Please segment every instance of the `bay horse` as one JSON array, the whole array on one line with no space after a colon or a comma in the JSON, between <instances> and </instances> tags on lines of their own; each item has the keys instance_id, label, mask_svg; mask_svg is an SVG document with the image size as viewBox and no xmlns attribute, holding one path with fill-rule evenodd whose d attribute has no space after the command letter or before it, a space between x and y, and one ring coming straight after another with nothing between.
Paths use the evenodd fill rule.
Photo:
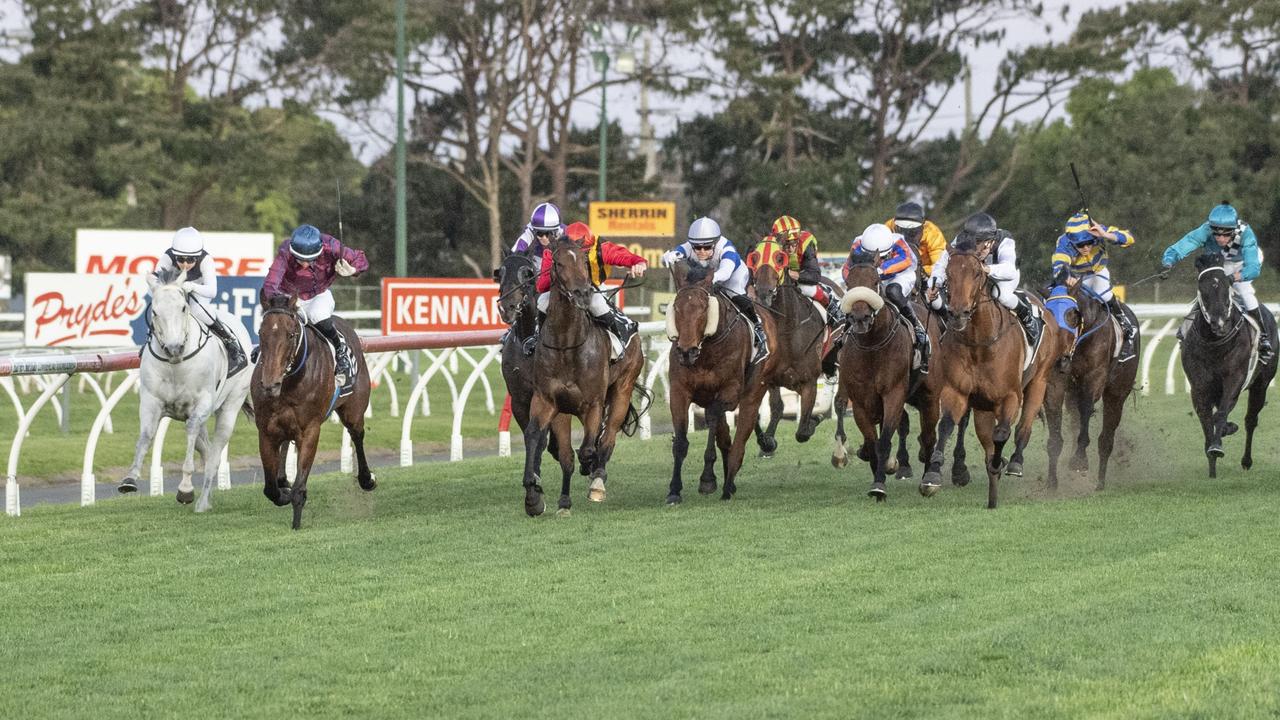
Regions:
<instances>
[{"instance_id":1,"label":"bay horse","mask_svg":"<svg viewBox=\"0 0 1280 720\"><path fill-rule=\"evenodd\" d=\"M1073 348L1064 358L1066 367L1051 374L1044 404L1045 417L1049 434L1047 444L1049 462L1047 480L1050 489L1058 486L1057 464L1064 443L1061 428L1064 402L1068 395L1077 411L1079 422L1075 453L1069 467L1074 471L1087 473L1089 465L1087 450L1090 440L1090 421L1099 400L1103 401L1103 424L1098 439L1098 465L1097 488L1103 490L1116 431L1122 419L1124 403L1135 387L1138 364L1136 360L1120 363L1118 352L1123 336L1102 299L1081 282L1070 288L1056 287L1050 291L1047 303L1058 319L1063 343ZM1123 310L1136 328L1138 322L1132 310L1122 303ZM1141 337L1135 339L1135 355L1140 356Z\"/></svg>"},{"instance_id":2,"label":"bay horse","mask_svg":"<svg viewBox=\"0 0 1280 720\"><path fill-rule=\"evenodd\" d=\"M882 502L887 496L885 481L887 473L895 471L891 454L895 431L904 438L909 429L906 406L909 401L921 412L920 462L927 462L933 454L939 413L935 383L931 381L932 375L922 375L913 369L914 341L912 329L892 303L887 303L882 293L876 256L856 251L850 255L842 308L846 315L848 326L839 354L839 380L834 402L837 426L832 464L838 468L847 464L843 409L846 402L852 402L854 419L864 439L857 456L871 465L873 480L868 495ZM908 462L904 440L897 459L899 469ZM929 324L931 342L937 344L936 325ZM923 307L916 306L921 318L927 318Z\"/></svg>"},{"instance_id":3,"label":"bay horse","mask_svg":"<svg viewBox=\"0 0 1280 720\"><path fill-rule=\"evenodd\" d=\"M949 261L941 290L945 326L936 356L945 358L931 374L940 373L939 398L941 414L937 444L922 482L922 491L932 495L941 484L940 470L947 441L967 409L973 408L973 425L984 450L988 480L988 509L997 508L999 475L1004 472L1021 475L1021 457L1042 404L1051 371L1063 351L1056 324L1051 315L1043 312L1045 325L1040 347L1027 372L1023 370L1025 359L1025 335L1013 314L994 299L998 289L987 274L973 238L961 236L949 251ZM1016 422L1015 452L1006 468L1003 454L1005 445L1012 436Z\"/></svg>"},{"instance_id":4,"label":"bay horse","mask_svg":"<svg viewBox=\"0 0 1280 720\"><path fill-rule=\"evenodd\" d=\"M673 428L673 470L666 502L671 505L680 503L682 487L681 470L689 449L688 432L689 408L692 402L704 408L708 435L699 492L708 495L716 490L715 465L718 447L724 466L723 499L730 499L736 491L735 477L740 465L731 465L731 436L725 413L737 409L746 387L752 352L752 329L728 298L712 288L713 274L703 267L685 261L671 267L678 289L668 309L667 333L672 343L669 353L669 399ZM741 407L737 421L740 426L753 427L759 408L758 402L753 406L747 403Z\"/></svg>"},{"instance_id":5,"label":"bay horse","mask_svg":"<svg viewBox=\"0 0 1280 720\"><path fill-rule=\"evenodd\" d=\"M1268 311L1261 312L1265 327L1256 330L1232 299L1232 278L1227 275L1221 254L1208 251L1197 258L1198 282L1197 300L1193 310L1193 319L1181 338L1181 364L1191 384L1191 400L1202 426L1210 478L1216 478L1216 460L1224 455L1221 438L1237 430L1227 419L1243 391L1248 388L1249 396L1245 419L1246 439L1241 465L1246 471L1252 467L1253 438L1260 412L1265 404L1268 385L1277 373L1277 361L1274 357L1269 363L1260 363L1256 352L1258 331L1268 333L1276 348L1277 332L1275 317Z\"/></svg>"},{"instance_id":6,"label":"bay horse","mask_svg":"<svg viewBox=\"0 0 1280 720\"><path fill-rule=\"evenodd\" d=\"M578 458L583 474L591 477L587 499L601 503L606 497L607 464L612 454L619 430L630 433L638 422L639 410L630 403L634 389L647 398L647 391L637 383L645 361L638 336L624 348L621 358L610 362L611 341L607 331L592 320L588 311L592 294L601 291L592 284L586 253L572 240L563 237L553 242L550 301L533 361L533 392L530 403L529 424L524 428L525 462L523 477L525 511L531 517L540 515L545 511L540 475L542 451L547 447L549 434L554 434L562 475L562 491L558 502L561 516L571 509L570 480L574 468L570 416L579 418L584 432Z\"/></svg>"},{"instance_id":7,"label":"bay horse","mask_svg":"<svg viewBox=\"0 0 1280 720\"><path fill-rule=\"evenodd\" d=\"M528 253L517 252L507 254L498 268L494 270L494 280L499 286L498 311L501 319L511 327L501 347L501 370L511 401L512 416L523 433L528 423L530 402L533 394L533 356L525 354L523 348L525 340L533 336L537 328L535 287L541 256L535 257ZM558 456L554 434L550 439L548 451L552 457Z\"/></svg>"},{"instance_id":8,"label":"bay horse","mask_svg":"<svg viewBox=\"0 0 1280 720\"><path fill-rule=\"evenodd\" d=\"M122 493L134 492L145 455L152 443L161 418L166 416L185 423L187 443L176 500L183 505L194 501L194 450L200 453L204 471L202 492L195 510L201 512L210 509L211 488L221 462L221 455L233 432L239 411L252 416L252 408L246 403L250 382L250 372L241 371L228 379L226 351L221 342L210 342L210 334L191 313L187 295L181 287L185 272L172 268L147 277L152 300L147 319L151 329L140 358L139 407L140 430L133 462L117 490ZM219 310L220 318L246 349L249 345L248 335L240 321ZM208 436L207 423L211 417L216 419L212 439Z\"/></svg>"},{"instance_id":9,"label":"bay horse","mask_svg":"<svg viewBox=\"0 0 1280 720\"><path fill-rule=\"evenodd\" d=\"M296 296L281 296L266 299L260 331L259 359L253 373L252 394L259 437L259 448L264 476L264 495L278 506L293 505L292 529L299 530L307 494L307 484L323 423L331 412L336 412L352 441L357 461L357 481L363 490L372 491L377 485L368 465L363 446L365 433L364 418L370 395L370 378L360 339L350 324L337 316L333 317L334 326L344 335L355 357L357 374L352 393L339 398L334 380L334 358L328 341L298 314ZM291 486L286 479L284 457L291 440L297 447L297 473Z\"/></svg>"},{"instance_id":10,"label":"bay horse","mask_svg":"<svg viewBox=\"0 0 1280 720\"><path fill-rule=\"evenodd\" d=\"M765 311L760 314L770 345L770 355L761 362L758 371L764 386L759 395L769 388L785 387L799 394L800 406L795 437L797 442L804 443L812 437L818 423L813 414L818 377L823 374L822 362L829 337L824 317L811 300L802 294L798 285L788 274L789 255L779 243L769 237L760 242L748 256L747 263L752 272L752 285L758 305ZM762 449L776 445L775 432L782 415L780 396L772 408L767 430L757 432ZM743 399L758 405L762 397Z\"/></svg>"}]
</instances>

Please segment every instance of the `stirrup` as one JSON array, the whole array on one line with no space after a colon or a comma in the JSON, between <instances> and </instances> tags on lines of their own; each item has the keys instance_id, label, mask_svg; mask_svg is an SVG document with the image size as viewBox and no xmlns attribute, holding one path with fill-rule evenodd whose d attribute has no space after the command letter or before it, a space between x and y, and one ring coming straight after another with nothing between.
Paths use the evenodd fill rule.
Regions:
<instances>
[{"instance_id":1,"label":"stirrup","mask_svg":"<svg viewBox=\"0 0 1280 720\"><path fill-rule=\"evenodd\" d=\"M534 334L524 339L522 346L522 351L524 356L528 357L533 355L538 344L539 339L539 335L536 331Z\"/></svg>"}]
</instances>

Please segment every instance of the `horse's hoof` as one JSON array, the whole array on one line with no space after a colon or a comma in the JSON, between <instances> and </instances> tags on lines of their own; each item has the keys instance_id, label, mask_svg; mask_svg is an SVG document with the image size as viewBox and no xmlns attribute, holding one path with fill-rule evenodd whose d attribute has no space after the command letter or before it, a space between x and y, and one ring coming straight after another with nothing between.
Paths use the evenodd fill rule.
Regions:
<instances>
[{"instance_id":1,"label":"horse's hoof","mask_svg":"<svg viewBox=\"0 0 1280 720\"><path fill-rule=\"evenodd\" d=\"M1241 459L1241 468L1247 471L1250 470L1253 464L1251 457L1246 456Z\"/></svg>"},{"instance_id":2,"label":"horse's hoof","mask_svg":"<svg viewBox=\"0 0 1280 720\"><path fill-rule=\"evenodd\" d=\"M376 477L371 473L367 479L359 479L358 482L362 490L367 491L371 491L377 488Z\"/></svg>"},{"instance_id":3,"label":"horse's hoof","mask_svg":"<svg viewBox=\"0 0 1280 720\"><path fill-rule=\"evenodd\" d=\"M1238 432L1239 427L1236 423L1228 421L1226 424L1222 434L1224 437L1232 435Z\"/></svg>"},{"instance_id":4,"label":"horse's hoof","mask_svg":"<svg viewBox=\"0 0 1280 720\"><path fill-rule=\"evenodd\" d=\"M758 456L761 459L770 459L774 457L774 452L761 449Z\"/></svg>"},{"instance_id":5,"label":"horse's hoof","mask_svg":"<svg viewBox=\"0 0 1280 720\"><path fill-rule=\"evenodd\" d=\"M873 483L867 494L878 502L884 501L887 496L887 492L884 483Z\"/></svg>"},{"instance_id":6,"label":"horse's hoof","mask_svg":"<svg viewBox=\"0 0 1280 720\"><path fill-rule=\"evenodd\" d=\"M136 492L137 488L136 480L132 478L123 479L117 489L118 493L125 494Z\"/></svg>"},{"instance_id":7,"label":"horse's hoof","mask_svg":"<svg viewBox=\"0 0 1280 720\"><path fill-rule=\"evenodd\" d=\"M1219 458L1223 457L1226 454L1220 444L1212 444L1206 451L1206 455L1210 457Z\"/></svg>"},{"instance_id":8,"label":"horse's hoof","mask_svg":"<svg viewBox=\"0 0 1280 720\"><path fill-rule=\"evenodd\" d=\"M1073 457L1069 464L1070 469L1075 472L1084 473L1088 472L1089 467L1087 458Z\"/></svg>"},{"instance_id":9,"label":"horse's hoof","mask_svg":"<svg viewBox=\"0 0 1280 720\"><path fill-rule=\"evenodd\" d=\"M596 477L591 480L588 492L588 499L593 502L604 502L606 498L605 482L602 478Z\"/></svg>"},{"instance_id":10,"label":"horse's hoof","mask_svg":"<svg viewBox=\"0 0 1280 720\"><path fill-rule=\"evenodd\" d=\"M936 495L939 491L941 486L936 484L927 484L922 481L918 488L919 492L923 497L930 498Z\"/></svg>"},{"instance_id":11,"label":"horse's hoof","mask_svg":"<svg viewBox=\"0 0 1280 720\"><path fill-rule=\"evenodd\" d=\"M557 509L556 514L557 518L567 518L571 516L571 512L570 508L561 507Z\"/></svg>"},{"instance_id":12,"label":"horse's hoof","mask_svg":"<svg viewBox=\"0 0 1280 720\"><path fill-rule=\"evenodd\" d=\"M913 469L911 465L907 464L900 464L895 474L895 479L902 480L908 480L913 478Z\"/></svg>"},{"instance_id":13,"label":"horse's hoof","mask_svg":"<svg viewBox=\"0 0 1280 720\"><path fill-rule=\"evenodd\" d=\"M1016 477L1023 477L1024 473L1023 467L1021 463L1014 461L1010 461L1006 466L1004 475Z\"/></svg>"},{"instance_id":14,"label":"horse's hoof","mask_svg":"<svg viewBox=\"0 0 1280 720\"><path fill-rule=\"evenodd\" d=\"M898 469L899 464L896 458L892 458L887 460L884 468L886 473L896 473Z\"/></svg>"},{"instance_id":15,"label":"horse's hoof","mask_svg":"<svg viewBox=\"0 0 1280 720\"><path fill-rule=\"evenodd\" d=\"M526 496L524 502L525 510L528 516L533 517L540 516L545 510L545 505L541 490L534 486L530 486L526 491Z\"/></svg>"},{"instance_id":16,"label":"horse's hoof","mask_svg":"<svg viewBox=\"0 0 1280 720\"><path fill-rule=\"evenodd\" d=\"M705 495L714 493L717 489L717 483L714 479L709 481L701 481L699 484L698 492Z\"/></svg>"},{"instance_id":17,"label":"horse's hoof","mask_svg":"<svg viewBox=\"0 0 1280 720\"><path fill-rule=\"evenodd\" d=\"M180 504L189 504L193 502L195 497L194 495L194 491L183 491L179 490L176 494L176 501Z\"/></svg>"},{"instance_id":18,"label":"horse's hoof","mask_svg":"<svg viewBox=\"0 0 1280 720\"><path fill-rule=\"evenodd\" d=\"M937 494L941 487L942 483L941 473L930 470L925 472L919 485L919 491L922 496L927 497L931 497Z\"/></svg>"},{"instance_id":19,"label":"horse's hoof","mask_svg":"<svg viewBox=\"0 0 1280 720\"><path fill-rule=\"evenodd\" d=\"M831 457L831 463L833 467L838 469L846 467L848 464L848 458L847 454L838 456L834 454Z\"/></svg>"},{"instance_id":20,"label":"horse's hoof","mask_svg":"<svg viewBox=\"0 0 1280 720\"><path fill-rule=\"evenodd\" d=\"M672 506L681 504L682 498L680 494L672 493L667 496L666 501L666 506Z\"/></svg>"},{"instance_id":21,"label":"horse's hoof","mask_svg":"<svg viewBox=\"0 0 1280 720\"><path fill-rule=\"evenodd\" d=\"M762 457L769 456L770 456L777 450L777 440L772 436L764 436L757 441Z\"/></svg>"},{"instance_id":22,"label":"horse's hoof","mask_svg":"<svg viewBox=\"0 0 1280 720\"><path fill-rule=\"evenodd\" d=\"M971 480L971 476L967 466L963 465L953 466L951 473L951 480L952 484L961 487L967 486Z\"/></svg>"}]
</instances>

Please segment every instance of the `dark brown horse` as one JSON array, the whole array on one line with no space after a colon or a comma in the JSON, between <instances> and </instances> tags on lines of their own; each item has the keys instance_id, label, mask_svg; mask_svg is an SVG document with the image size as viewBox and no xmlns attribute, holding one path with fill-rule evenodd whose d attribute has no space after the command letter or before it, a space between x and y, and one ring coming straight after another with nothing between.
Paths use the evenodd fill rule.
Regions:
<instances>
[{"instance_id":1,"label":"dark brown horse","mask_svg":"<svg viewBox=\"0 0 1280 720\"><path fill-rule=\"evenodd\" d=\"M1216 477L1216 460L1225 454L1221 440L1238 429L1227 420L1241 393L1248 388L1249 397L1245 420L1246 440L1241 465L1246 470L1251 469L1253 438L1260 412L1265 404L1268 385L1276 375L1277 359L1262 364L1254 351L1257 332L1231 298L1232 279L1223 267L1222 256L1217 253L1203 253L1195 263L1199 271L1197 300L1193 320L1181 339L1181 364L1191 384L1192 402L1202 426L1210 478ZM1273 348L1277 346L1276 320L1270 312L1264 311L1261 332L1270 333Z\"/></svg>"},{"instance_id":2,"label":"dark brown horse","mask_svg":"<svg viewBox=\"0 0 1280 720\"><path fill-rule=\"evenodd\" d=\"M937 445L921 485L932 490L941 486L940 470L947 442L959 419L972 406L974 427L985 452L987 474L989 479L988 508L997 508L999 474L1004 471L1021 475L1021 466L1012 464L1029 440L1032 424L1040 409L1051 370L1063 351L1054 319L1045 313L1045 327L1040 349L1027 372L1023 371L1025 352L1024 335L1015 316L994 299L995 287L971 238L960 237L951 249L942 292L946 329L942 334L936 356L943 359L932 373L940 373L939 399L941 412ZM1006 469L1003 454L1005 445L1012 436L1017 422L1016 455Z\"/></svg>"},{"instance_id":3,"label":"dark brown horse","mask_svg":"<svg viewBox=\"0 0 1280 720\"><path fill-rule=\"evenodd\" d=\"M855 421L864 439L857 456L871 465L873 480L868 495L881 502L887 495L885 480L887 473L894 472L892 453L894 432L905 436L908 426L905 408L909 401L921 411L920 462L927 462L933 454L938 418L937 394L930 375L921 375L912 369L914 351L911 327L882 295L880 277L875 256L863 252L850 255L846 281L847 289L841 304L849 324L839 355L839 382L834 402L837 426L832 464L838 468L847 464L843 409L847 401L852 403ZM938 342L934 326L930 327L932 343ZM926 317L923 307L916 307L920 317ZM910 459L899 457L899 468Z\"/></svg>"},{"instance_id":4,"label":"dark brown horse","mask_svg":"<svg viewBox=\"0 0 1280 720\"><path fill-rule=\"evenodd\" d=\"M345 337L356 359L357 376L352 394L338 398L334 381L334 357L328 342L313 326L302 323L297 313L297 297L278 296L267 300L260 330L259 359L254 370L251 389L264 476L264 495L278 506L293 504L293 529L299 529L307 494L307 482L314 459L323 422L334 411L352 438L358 466L357 479L361 488L369 492L377 486L364 454L364 417L370 394L370 380L359 337L349 323L335 315L333 324ZM297 473L291 487L286 478L284 458L290 440L298 447Z\"/></svg>"},{"instance_id":5,"label":"dark brown horse","mask_svg":"<svg viewBox=\"0 0 1280 720\"><path fill-rule=\"evenodd\" d=\"M703 495L716 491L715 465L718 447L724 466L723 499L730 499L736 490L735 477L738 467L730 465L731 437L725 413L738 409L746 384L752 350L750 325L734 307L733 303L712 287L713 274L701 267L682 263L673 267L678 290L668 309L667 331L672 343L669 356L670 407L674 432L672 449L674 465L666 502L671 505L681 502L682 481L681 470L689 449L688 432L689 407L693 402L705 409L708 437L699 489ZM748 428L755 424L759 405L743 405L736 422Z\"/></svg>"},{"instance_id":6,"label":"dark brown horse","mask_svg":"<svg viewBox=\"0 0 1280 720\"><path fill-rule=\"evenodd\" d=\"M757 244L747 260L753 275L753 288L758 304L764 309L760 314L770 345L770 355L760 363L759 376L764 385L758 398L744 398L744 402L759 403L766 389L784 387L800 394L800 408L795 439L802 444L811 438L819 421L813 415L818 377L823 373L822 362L829 338L824 318L813 302L802 294L798 285L787 273L789 256L778 242L767 239ZM771 415L767 429L758 433L762 449L777 443L772 441L782 413L780 398Z\"/></svg>"},{"instance_id":7,"label":"dark brown horse","mask_svg":"<svg viewBox=\"0 0 1280 720\"><path fill-rule=\"evenodd\" d=\"M494 271L494 279L499 285L498 310L502 320L511 327L504 339L501 352L501 370L511 401L512 416L522 432L527 427L531 400L533 393L533 356L525 354L523 347L526 340L534 335L537 328L534 284L537 278L539 260L527 253L511 253L504 258L499 268ZM549 442L548 452L553 458L559 455L553 434Z\"/></svg>"},{"instance_id":8,"label":"dark brown horse","mask_svg":"<svg viewBox=\"0 0 1280 720\"><path fill-rule=\"evenodd\" d=\"M1136 359L1120 364L1117 353L1124 334L1115 324L1106 306L1098 296L1080 282L1068 290L1060 286L1050 291L1047 304L1063 321L1060 325L1063 343L1075 348L1066 356L1066 369L1051 373L1044 404L1045 416L1049 434L1047 445L1049 459L1048 486L1055 489L1058 483L1057 464L1064 443L1061 430L1064 399L1069 396L1078 413L1079 425L1075 453L1069 466L1073 471L1087 472L1089 464L1087 450L1090 440L1089 426L1096 402L1103 401L1103 425L1098 440L1099 451L1097 488L1104 488L1109 460L1114 447L1115 434L1122 418L1124 403L1134 389L1138 364ZM1138 321L1130 308L1121 305L1135 327ZM1140 338L1136 338L1134 352L1140 356Z\"/></svg>"},{"instance_id":9,"label":"dark brown horse","mask_svg":"<svg viewBox=\"0 0 1280 720\"><path fill-rule=\"evenodd\" d=\"M638 338L629 343L618 360L610 362L611 343L606 330L593 322L588 312L592 294L600 291L591 283L586 252L573 242L563 237L552 246L551 291L550 302L533 363L533 386L529 422L524 431L526 459L523 477L525 510L529 516L541 515L545 508L540 476L542 453L547 446L549 432L554 433L563 477L558 509L566 515L572 505L569 494L574 461L570 432L570 416L578 417L585 431L578 457L584 475L592 477L587 498L597 502L605 500L606 469L620 429L635 427L639 412L630 404L633 389L645 390L636 384L645 360Z\"/></svg>"}]
</instances>

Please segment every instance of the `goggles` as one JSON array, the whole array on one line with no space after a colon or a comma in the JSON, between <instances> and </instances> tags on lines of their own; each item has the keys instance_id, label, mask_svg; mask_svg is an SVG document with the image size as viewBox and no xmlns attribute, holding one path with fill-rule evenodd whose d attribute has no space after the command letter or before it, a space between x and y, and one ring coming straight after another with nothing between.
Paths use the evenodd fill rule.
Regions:
<instances>
[{"instance_id":1,"label":"goggles","mask_svg":"<svg viewBox=\"0 0 1280 720\"><path fill-rule=\"evenodd\" d=\"M895 219L894 222L895 228L902 230L913 230L922 227L923 223L915 220Z\"/></svg>"},{"instance_id":2,"label":"goggles","mask_svg":"<svg viewBox=\"0 0 1280 720\"><path fill-rule=\"evenodd\" d=\"M1226 228L1212 227L1211 232L1214 236L1221 237L1225 237L1232 236L1235 232L1235 228Z\"/></svg>"},{"instance_id":3,"label":"goggles","mask_svg":"<svg viewBox=\"0 0 1280 720\"><path fill-rule=\"evenodd\" d=\"M195 264L199 259L199 255L188 255L174 254L173 257L175 263L186 264Z\"/></svg>"}]
</instances>

